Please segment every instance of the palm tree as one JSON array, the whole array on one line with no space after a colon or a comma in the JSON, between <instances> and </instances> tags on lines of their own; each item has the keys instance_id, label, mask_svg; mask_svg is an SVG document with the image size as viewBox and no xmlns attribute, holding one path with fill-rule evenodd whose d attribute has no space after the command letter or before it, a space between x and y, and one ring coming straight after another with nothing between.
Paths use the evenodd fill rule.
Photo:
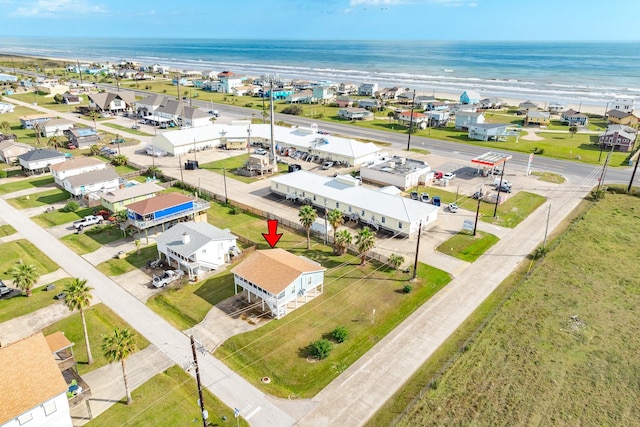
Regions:
<instances>
[{"instance_id":1,"label":"palm tree","mask_svg":"<svg viewBox=\"0 0 640 427\"><path fill-rule=\"evenodd\" d=\"M305 229L307 234L307 249L310 249L310 230L313 224L317 217L317 211L310 205L303 205L299 212L299 220L302 225Z\"/></svg>"},{"instance_id":2,"label":"palm tree","mask_svg":"<svg viewBox=\"0 0 640 427\"><path fill-rule=\"evenodd\" d=\"M100 116L100 114L95 110L93 110L89 112L88 117L93 120L94 124L94 130L97 130L97 120Z\"/></svg>"},{"instance_id":3,"label":"palm tree","mask_svg":"<svg viewBox=\"0 0 640 427\"><path fill-rule=\"evenodd\" d=\"M125 364L126 359L136 350L135 334L127 328L121 329L117 327L113 331L112 335L104 337L102 347L103 353L106 359L111 363L116 361L120 361L122 369L124 383L127 400L127 405L130 405L133 401L128 386Z\"/></svg>"},{"instance_id":4,"label":"palm tree","mask_svg":"<svg viewBox=\"0 0 640 427\"><path fill-rule=\"evenodd\" d=\"M346 229L342 229L336 233L335 242L334 242L336 249L336 254L341 255L345 253L348 246L352 242L353 238L352 234Z\"/></svg>"},{"instance_id":5,"label":"palm tree","mask_svg":"<svg viewBox=\"0 0 640 427\"><path fill-rule=\"evenodd\" d=\"M332 226L333 230L334 252L335 250L337 253L337 246L335 245L337 228L344 223L344 218L342 213L339 209L335 209L330 211L327 215L327 219L329 223Z\"/></svg>"},{"instance_id":6,"label":"palm tree","mask_svg":"<svg viewBox=\"0 0 640 427\"><path fill-rule=\"evenodd\" d=\"M98 155L100 152L100 147L96 144L94 144L90 146L90 154L93 155Z\"/></svg>"},{"instance_id":7,"label":"palm tree","mask_svg":"<svg viewBox=\"0 0 640 427\"><path fill-rule=\"evenodd\" d=\"M366 261L366 255L368 251L372 249L375 243L375 234L366 226L358 230L356 237L356 245L360 254L361 258L361 265L364 265Z\"/></svg>"},{"instance_id":8,"label":"palm tree","mask_svg":"<svg viewBox=\"0 0 640 427\"><path fill-rule=\"evenodd\" d=\"M62 141L60 137L56 135L52 135L47 142L48 147L49 146L51 146L55 149L56 149L61 146L62 146Z\"/></svg>"},{"instance_id":9,"label":"palm tree","mask_svg":"<svg viewBox=\"0 0 640 427\"><path fill-rule=\"evenodd\" d=\"M31 290L40 277L40 275L37 270L36 266L32 264L24 264L20 263L20 264L14 266L9 272L12 278L14 286L19 288L26 292L26 296L29 297L33 294Z\"/></svg>"},{"instance_id":10,"label":"palm tree","mask_svg":"<svg viewBox=\"0 0 640 427\"><path fill-rule=\"evenodd\" d=\"M92 364L93 362L86 322L84 310L89 307L92 296L91 292L92 288L87 285L87 280L76 278L74 278L65 286L64 291L66 295L64 302L70 311L80 310L80 312L83 328L88 359L88 364Z\"/></svg>"},{"instance_id":11,"label":"palm tree","mask_svg":"<svg viewBox=\"0 0 640 427\"><path fill-rule=\"evenodd\" d=\"M7 121L4 121L0 122L0 130L1 132L6 134L7 132L8 134L11 129L11 126L9 122Z\"/></svg>"}]
</instances>

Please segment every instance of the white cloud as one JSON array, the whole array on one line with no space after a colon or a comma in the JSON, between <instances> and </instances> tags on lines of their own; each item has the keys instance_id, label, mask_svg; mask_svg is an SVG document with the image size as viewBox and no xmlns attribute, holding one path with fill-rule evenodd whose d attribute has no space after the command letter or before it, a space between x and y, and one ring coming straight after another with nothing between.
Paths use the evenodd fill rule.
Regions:
<instances>
[{"instance_id":1,"label":"white cloud","mask_svg":"<svg viewBox=\"0 0 640 427\"><path fill-rule=\"evenodd\" d=\"M36 1L25 3L14 11L11 15L19 17L33 17L50 18L67 17L77 15L83 15L93 13L103 13L107 10L101 5L97 4L92 4L86 0L36 0Z\"/></svg>"}]
</instances>

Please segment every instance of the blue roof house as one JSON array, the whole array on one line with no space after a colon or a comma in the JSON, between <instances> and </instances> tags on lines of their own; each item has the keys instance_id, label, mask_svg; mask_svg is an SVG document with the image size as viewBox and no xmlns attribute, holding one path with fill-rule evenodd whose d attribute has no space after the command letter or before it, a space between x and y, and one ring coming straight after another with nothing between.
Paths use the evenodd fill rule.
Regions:
<instances>
[{"instance_id":1,"label":"blue roof house","mask_svg":"<svg viewBox=\"0 0 640 427\"><path fill-rule=\"evenodd\" d=\"M479 103L481 98L479 93L476 91L468 90L470 91L464 91L460 96L460 103L465 104L477 104Z\"/></svg>"}]
</instances>

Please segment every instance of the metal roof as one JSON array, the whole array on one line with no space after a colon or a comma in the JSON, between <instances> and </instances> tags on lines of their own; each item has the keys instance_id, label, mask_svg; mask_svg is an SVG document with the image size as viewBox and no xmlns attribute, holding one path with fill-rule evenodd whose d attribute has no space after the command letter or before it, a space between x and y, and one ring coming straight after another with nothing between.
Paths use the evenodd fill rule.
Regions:
<instances>
[{"instance_id":1,"label":"metal roof","mask_svg":"<svg viewBox=\"0 0 640 427\"><path fill-rule=\"evenodd\" d=\"M510 155L494 152L488 152L471 160L472 163L474 163L491 166L496 166L504 163L513 157Z\"/></svg>"}]
</instances>

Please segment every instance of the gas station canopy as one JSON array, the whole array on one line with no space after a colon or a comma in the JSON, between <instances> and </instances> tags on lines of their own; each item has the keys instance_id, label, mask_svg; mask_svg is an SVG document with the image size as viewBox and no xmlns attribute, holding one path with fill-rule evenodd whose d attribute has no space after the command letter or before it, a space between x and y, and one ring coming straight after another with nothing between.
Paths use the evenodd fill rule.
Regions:
<instances>
[{"instance_id":1,"label":"gas station canopy","mask_svg":"<svg viewBox=\"0 0 640 427\"><path fill-rule=\"evenodd\" d=\"M488 166L492 168L504 164L508 160L510 160L513 156L500 153L492 152L488 152L471 160L471 162L480 165L484 166Z\"/></svg>"}]
</instances>

